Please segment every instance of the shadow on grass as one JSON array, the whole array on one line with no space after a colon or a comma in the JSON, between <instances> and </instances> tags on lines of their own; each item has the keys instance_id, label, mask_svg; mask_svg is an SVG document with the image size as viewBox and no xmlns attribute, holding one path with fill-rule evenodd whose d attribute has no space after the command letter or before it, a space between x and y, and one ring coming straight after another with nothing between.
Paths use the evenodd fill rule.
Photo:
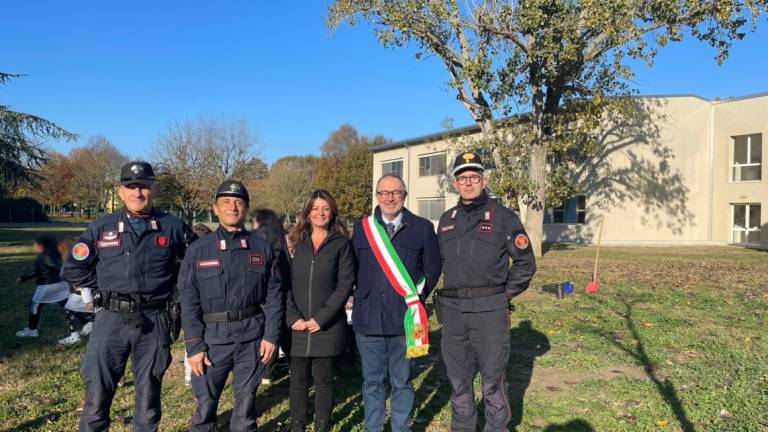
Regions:
<instances>
[{"instance_id":1,"label":"shadow on grass","mask_svg":"<svg viewBox=\"0 0 768 432\"><path fill-rule=\"evenodd\" d=\"M580 419L576 419L568 422L564 424L555 424L547 426L544 432L593 432L596 430L587 421Z\"/></svg>"},{"instance_id":2,"label":"shadow on grass","mask_svg":"<svg viewBox=\"0 0 768 432\"><path fill-rule=\"evenodd\" d=\"M580 247L584 246L571 243L542 243L542 254L544 255L551 251L565 251L574 250Z\"/></svg>"},{"instance_id":3,"label":"shadow on grass","mask_svg":"<svg viewBox=\"0 0 768 432\"><path fill-rule=\"evenodd\" d=\"M511 346L510 358L507 369L508 385L512 410L512 416L511 425L513 430L522 423L525 394L531 382L536 359L550 350L550 343L546 335L533 327L530 320L525 320L520 322L518 326L510 330Z\"/></svg>"},{"instance_id":4,"label":"shadow on grass","mask_svg":"<svg viewBox=\"0 0 768 432\"><path fill-rule=\"evenodd\" d=\"M48 414L42 415L32 420L23 423L11 428L2 430L1 432L16 432L37 430L48 423L52 423L59 419L63 415L67 413L65 412L58 411Z\"/></svg>"},{"instance_id":5,"label":"shadow on grass","mask_svg":"<svg viewBox=\"0 0 768 432\"><path fill-rule=\"evenodd\" d=\"M646 351L645 344L639 333L632 314L633 310L634 301L624 301L625 311L619 314L624 318L625 325L632 337L632 340L637 341L633 347L630 343L624 343L614 338L612 333L601 330L595 332L643 365L646 374L656 387L658 392L663 398L666 403L672 410L674 414L681 426L681 430L685 432L695 432L694 426L688 418L684 407L672 382L668 380L662 381L656 373L657 367L651 360Z\"/></svg>"}]
</instances>

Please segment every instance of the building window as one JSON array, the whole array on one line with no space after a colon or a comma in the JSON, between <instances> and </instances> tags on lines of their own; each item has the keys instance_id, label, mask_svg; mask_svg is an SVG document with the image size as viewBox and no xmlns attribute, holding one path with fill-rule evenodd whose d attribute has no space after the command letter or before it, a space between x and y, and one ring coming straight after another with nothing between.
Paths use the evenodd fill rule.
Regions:
<instances>
[{"instance_id":1,"label":"building window","mask_svg":"<svg viewBox=\"0 0 768 432\"><path fill-rule=\"evenodd\" d=\"M418 212L420 216L425 218L429 220L439 220L442 214L445 210L445 198L437 198L433 199L418 199Z\"/></svg>"},{"instance_id":2,"label":"building window","mask_svg":"<svg viewBox=\"0 0 768 432\"><path fill-rule=\"evenodd\" d=\"M752 135L733 136L733 153L732 176L732 181L736 182L749 181L761 181L762 141L762 134L750 134Z\"/></svg>"},{"instance_id":3,"label":"building window","mask_svg":"<svg viewBox=\"0 0 768 432\"><path fill-rule=\"evenodd\" d=\"M584 224L586 221L586 196L580 195L566 200L561 206L547 209L544 216L544 224Z\"/></svg>"},{"instance_id":4,"label":"building window","mask_svg":"<svg viewBox=\"0 0 768 432\"><path fill-rule=\"evenodd\" d=\"M446 164L446 157L445 153L438 153L419 157L419 176L428 176L441 175L445 174Z\"/></svg>"},{"instance_id":5,"label":"building window","mask_svg":"<svg viewBox=\"0 0 768 432\"><path fill-rule=\"evenodd\" d=\"M760 243L760 234L761 206L758 204L731 204L732 214L732 243L755 244Z\"/></svg>"},{"instance_id":6,"label":"building window","mask_svg":"<svg viewBox=\"0 0 768 432\"><path fill-rule=\"evenodd\" d=\"M402 178L403 174L403 160L395 160L382 163L382 175L393 174L398 176Z\"/></svg>"}]
</instances>

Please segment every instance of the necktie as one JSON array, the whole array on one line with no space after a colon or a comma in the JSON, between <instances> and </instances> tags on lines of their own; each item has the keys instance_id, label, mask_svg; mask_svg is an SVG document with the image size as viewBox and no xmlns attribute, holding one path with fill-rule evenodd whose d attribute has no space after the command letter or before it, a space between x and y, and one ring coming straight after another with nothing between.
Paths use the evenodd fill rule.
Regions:
<instances>
[{"instance_id":1,"label":"necktie","mask_svg":"<svg viewBox=\"0 0 768 432\"><path fill-rule=\"evenodd\" d=\"M387 226L387 231L389 238L392 238L395 232L395 225L392 223L387 223L386 228Z\"/></svg>"}]
</instances>

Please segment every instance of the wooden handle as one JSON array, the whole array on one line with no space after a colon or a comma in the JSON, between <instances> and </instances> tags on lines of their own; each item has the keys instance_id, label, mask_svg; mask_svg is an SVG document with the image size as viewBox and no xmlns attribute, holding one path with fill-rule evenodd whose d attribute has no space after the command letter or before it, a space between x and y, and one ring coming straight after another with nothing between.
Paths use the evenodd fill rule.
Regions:
<instances>
[{"instance_id":1,"label":"wooden handle","mask_svg":"<svg viewBox=\"0 0 768 432\"><path fill-rule=\"evenodd\" d=\"M597 274L599 254L602 235L604 219L604 216L601 218L599 231L597 247L594 267L592 281L596 281L597 279Z\"/></svg>"}]
</instances>

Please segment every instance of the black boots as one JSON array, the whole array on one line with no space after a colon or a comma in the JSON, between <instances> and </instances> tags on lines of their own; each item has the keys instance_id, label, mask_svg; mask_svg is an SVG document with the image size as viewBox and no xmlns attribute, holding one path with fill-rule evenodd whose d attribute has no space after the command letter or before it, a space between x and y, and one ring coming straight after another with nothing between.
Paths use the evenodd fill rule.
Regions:
<instances>
[{"instance_id":1,"label":"black boots","mask_svg":"<svg viewBox=\"0 0 768 432\"><path fill-rule=\"evenodd\" d=\"M287 431L292 432L306 432L306 423L302 422L298 422L293 420L289 420L288 427Z\"/></svg>"},{"instance_id":2,"label":"black boots","mask_svg":"<svg viewBox=\"0 0 768 432\"><path fill-rule=\"evenodd\" d=\"M331 428L330 423L329 423L325 421L315 421L313 431L316 432L330 432Z\"/></svg>"},{"instance_id":3,"label":"black boots","mask_svg":"<svg viewBox=\"0 0 768 432\"><path fill-rule=\"evenodd\" d=\"M306 432L306 422L299 422L292 420L290 420L287 426L289 432ZM313 432L331 432L331 426L329 422L323 421L315 421L314 425Z\"/></svg>"}]
</instances>

